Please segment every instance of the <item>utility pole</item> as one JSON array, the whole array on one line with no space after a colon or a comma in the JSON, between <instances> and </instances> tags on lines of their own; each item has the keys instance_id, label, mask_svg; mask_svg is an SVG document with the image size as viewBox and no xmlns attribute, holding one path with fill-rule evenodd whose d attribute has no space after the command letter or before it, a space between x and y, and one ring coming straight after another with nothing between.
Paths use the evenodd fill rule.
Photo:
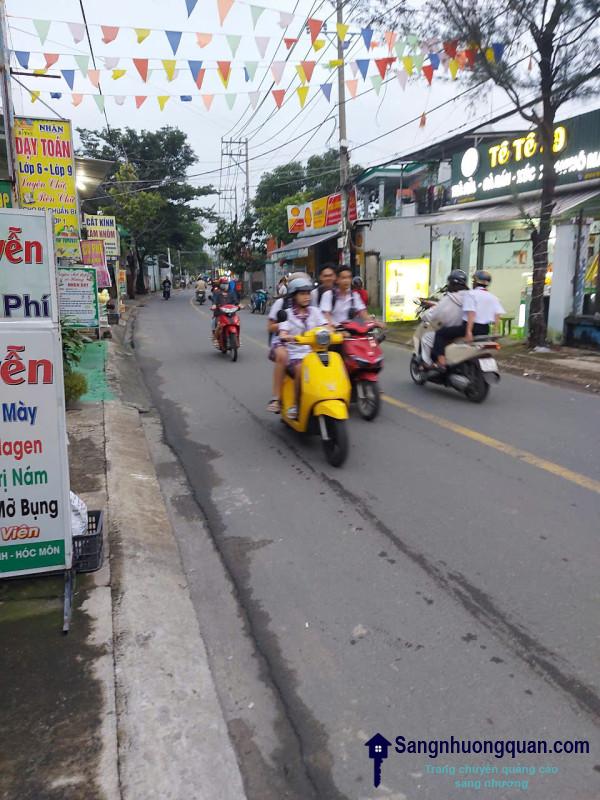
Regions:
<instances>
[{"instance_id":1,"label":"utility pole","mask_svg":"<svg viewBox=\"0 0 600 800\"><path fill-rule=\"evenodd\" d=\"M14 205L19 207L19 189L17 171L17 163L14 132L14 109L12 100L10 66L10 61L7 32L5 0L0 0L0 90L3 112L7 154L8 173L13 195Z\"/></svg>"},{"instance_id":2,"label":"utility pole","mask_svg":"<svg viewBox=\"0 0 600 800\"><path fill-rule=\"evenodd\" d=\"M219 194L220 200L220 210L222 201L222 209L224 213L227 204L233 212L233 203L235 203L235 210L230 216L232 222L238 217L237 195L237 170L241 169L245 176L245 192L244 215L250 212L250 183L248 138L240 140L228 139L221 139L221 185ZM227 177L233 168L235 188L227 188ZM222 179L223 170L226 170L225 188Z\"/></svg>"},{"instance_id":3,"label":"utility pole","mask_svg":"<svg viewBox=\"0 0 600 800\"><path fill-rule=\"evenodd\" d=\"M346 107L344 49L342 41L338 34L337 43L338 60L341 62L338 68L338 98L340 175L342 215L342 259L344 264L350 264L350 250L348 244L349 239L348 206L349 161L346 121ZM337 0L337 24L343 24L343 10L344 0Z\"/></svg>"}]
</instances>

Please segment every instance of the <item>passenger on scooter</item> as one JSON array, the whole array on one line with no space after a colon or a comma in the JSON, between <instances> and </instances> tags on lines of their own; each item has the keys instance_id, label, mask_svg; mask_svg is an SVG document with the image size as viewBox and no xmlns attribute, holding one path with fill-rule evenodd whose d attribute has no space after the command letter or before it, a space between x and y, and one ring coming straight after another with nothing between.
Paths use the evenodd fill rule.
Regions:
<instances>
[{"instance_id":1,"label":"passenger on scooter","mask_svg":"<svg viewBox=\"0 0 600 800\"><path fill-rule=\"evenodd\" d=\"M474 336L485 336L489 334L491 325L497 326L501 315L505 312L498 298L487 290L492 280L490 272L479 270L473 275L473 289L467 292L463 300L462 317L462 323L456 326L442 328L436 332L432 353L432 359L442 368L446 368L445 348L453 340L463 336L467 342L472 342Z\"/></svg>"},{"instance_id":2,"label":"passenger on scooter","mask_svg":"<svg viewBox=\"0 0 600 800\"><path fill-rule=\"evenodd\" d=\"M318 280L319 284L311 293L311 305L320 307L321 300L325 292L333 290L336 283L336 276L337 266L331 263L326 263L321 265L318 271Z\"/></svg>"},{"instance_id":3,"label":"passenger on scooter","mask_svg":"<svg viewBox=\"0 0 600 800\"><path fill-rule=\"evenodd\" d=\"M335 288L323 294L320 304L320 308L329 322L335 326L354 318L368 319L369 315L359 294L352 290L352 269L346 265L341 265L337 270L337 280Z\"/></svg>"},{"instance_id":4,"label":"passenger on scooter","mask_svg":"<svg viewBox=\"0 0 600 800\"><path fill-rule=\"evenodd\" d=\"M271 345L279 329L278 315L280 311L284 310L291 305L291 296L287 292L285 296L279 296L273 303L269 312L267 325L267 329L269 334L269 341ZM311 278L306 272L296 272L291 274L289 280L302 279L307 283L311 283Z\"/></svg>"},{"instance_id":5,"label":"passenger on scooter","mask_svg":"<svg viewBox=\"0 0 600 800\"><path fill-rule=\"evenodd\" d=\"M431 352L436 334L436 329L444 327L454 327L460 325L462 321L463 305L464 298L468 290L467 275L462 269L455 269L448 275L446 287L447 291L440 301L427 310L423 316L423 321L427 322L432 327L421 337L421 357L424 365L427 369L433 366Z\"/></svg>"}]
</instances>

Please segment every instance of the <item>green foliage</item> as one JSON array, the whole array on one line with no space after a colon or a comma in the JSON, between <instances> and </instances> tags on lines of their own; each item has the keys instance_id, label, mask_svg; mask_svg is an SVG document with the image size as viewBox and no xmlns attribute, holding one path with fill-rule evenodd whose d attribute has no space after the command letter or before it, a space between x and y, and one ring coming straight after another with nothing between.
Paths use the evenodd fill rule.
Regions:
<instances>
[{"instance_id":1,"label":"green foliage","mask_svg":"<svg viewBox=\"0 0 600 800\"><path fill-rule=\"evenodd\" d=\"M75 402L88 391L88 387L87 380L84 374L78 371L73 370L64 373L64 378L65 400L67 404Z\"/></svg>"},{"instance_id":2,"label":"green foliage","mask_svg":"<svg viewBox=\"0 0 600 800\"><path fill-rule=\"evenodd\" d=\"M60 321L61 329L63 365L65 375L73 370L74 365L79 363L86 343L91 340L78 329L69 326L68 318Z\"/></svg>"},{"instance_id":3,"label":"green foliage","mask_svg":"<svg viewBox=\"0 0 600 800\"><path fill-rule=\"evenodd\" d=\"M274 237L278 243L282 241L286 243L291 242L295 235L289 233L287 219L287 206L305 203L308 199L308 194L305 192L299 192L293 195L285 197L275 204L263 207L257 209L257 219L261 230L266 232L270 236Z\"/></svg>"},{"instance_id":4,"label":"green foliage","mask_svg":"<svg viewBox=\"0 0 600 800\"><path fill-rule=\"evenodd\" d=\"M264 264L266 249L258 226L257 219L253 214L248 214L240 221L236 220L229 222L223 219L219 219L215 233L210 242L213 247L219 251L222 264L230 268L237 274L261 268Z\"/></svg>"}]
</instances>

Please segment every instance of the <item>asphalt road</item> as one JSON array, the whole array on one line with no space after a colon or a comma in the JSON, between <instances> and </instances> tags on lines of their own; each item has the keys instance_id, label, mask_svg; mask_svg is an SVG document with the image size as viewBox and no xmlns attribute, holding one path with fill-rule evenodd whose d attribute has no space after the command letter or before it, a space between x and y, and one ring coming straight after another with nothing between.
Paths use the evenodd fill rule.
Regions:
<instances>
[{"instance_id":1,"label":"asphalt road","mask_svg":"<svg viewBox=\"0 0 600 800\"><path fill-rule=\"evenodd\" d=\"M482 406L473 406L454 392L410 383L407 350L386 344L382 413L374 423L363 422L354 412L350 424L351 452L342 470L327 466L318 441L297 437L264 409L270 394L271 365L266 358L265 319L242 312L242 349L236 365L216 352L209 343L210 314L194 306L191 292L175 292L168 303L156 298L139 311L135 337L137 359L164 427L155 437L154 450L217 685L251 800L365 800L376 797L436 800L465 797L588 800L600 797L600 759L597 722L600 718L599 630L600 405L596 397L507 375ZM529 754L500 759L484 755L388 754L381 788L374 790L365 741L378 730L389 739L511 739L590 740L590 755ZM468 770L487 765L498 770L483 777ZM513 786L484 786L488 780L520 782ZM210 542L200 530L200 521L208 523ZM471 788L455 786L458 781L473 781Z\"/></svg>"}]
</instances>

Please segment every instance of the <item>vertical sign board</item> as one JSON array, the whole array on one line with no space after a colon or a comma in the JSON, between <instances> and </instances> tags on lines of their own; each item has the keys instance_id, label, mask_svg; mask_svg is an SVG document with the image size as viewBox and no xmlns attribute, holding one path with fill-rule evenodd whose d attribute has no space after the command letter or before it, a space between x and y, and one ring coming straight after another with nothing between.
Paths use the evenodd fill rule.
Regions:
<instances>
[{"instance_id":1,"label":"vertical sign board","mask_svg":"<svg viewBox=\"0 0 600 800\"><path fill-rule=\"evenodd\" d=\"M384 309L386 322L407 321L416 319L416 307L414 300L427 296L429 283L429 259L400 259L385 261L385 268Z\"/></svg>"},{"instance_id":2,"label":"vertical sign board","mask_svg":"<svg viewBox=\"0 0 600 800\"><path fill-rule=\"evenodd\" d=\"M59 316L69 327L78 328L99 328L99 315L98 292L96 271L94 267L60 267L58 271Z\"/></svg>"},{"instance_id":3,"label":"vertical sign board","mask_svg":"<svg viewBox=\"0 0 600 800\"><path fill-rule=\"evenodd\" d=\"M12 209L0 211L0 292L3 312L8 300L9 313L0 315L0 578L69 569L72 563L72 547L70 523L69 481L61 340L59 329L52 223L49 214ZM46 305L41 298L48 294ZM14 243L7 249L7 241Z\"/></svg>"},{"instance_id":4,"label":"vertical sign board","mask_svg":"<svg viewBox=\"0 0 600 800\"><path fill-rule=\"evenodd\" d=\"M80 237L75 168L72 139L71 125L69 121L25 118L15 118L15 140L17 156L17 172L22 206L28 209L50 210L54 216L55 253L57 258L70 258L80 261Z\"/></svg>"},{"instance_id":5,"label":"vertical sign board","mask_svg":"<svg viewBox=\"0 0 600 800\"><path fill-rule=\"evenodd\" d=\"M115 216L105 215L96 215L84 214L84 224L87 230L88 240L100 240L104 242L106 256L110 258L118 258L120 251Z\"/></svg>"},{"instance_id":6,"label":"vertical sign board","mask_svg":"<svg viewBox=\"0 0 600 800\"><path fill-rule=\"evenodd\" d=\"M96 268L98 281L98 289L111 288L112 284L110 273L107 266L105 251L105 245L103 241L95 239L89 240L81 240L82 263L87 266L92 266Z\"/></svg>"}]
</instances>

